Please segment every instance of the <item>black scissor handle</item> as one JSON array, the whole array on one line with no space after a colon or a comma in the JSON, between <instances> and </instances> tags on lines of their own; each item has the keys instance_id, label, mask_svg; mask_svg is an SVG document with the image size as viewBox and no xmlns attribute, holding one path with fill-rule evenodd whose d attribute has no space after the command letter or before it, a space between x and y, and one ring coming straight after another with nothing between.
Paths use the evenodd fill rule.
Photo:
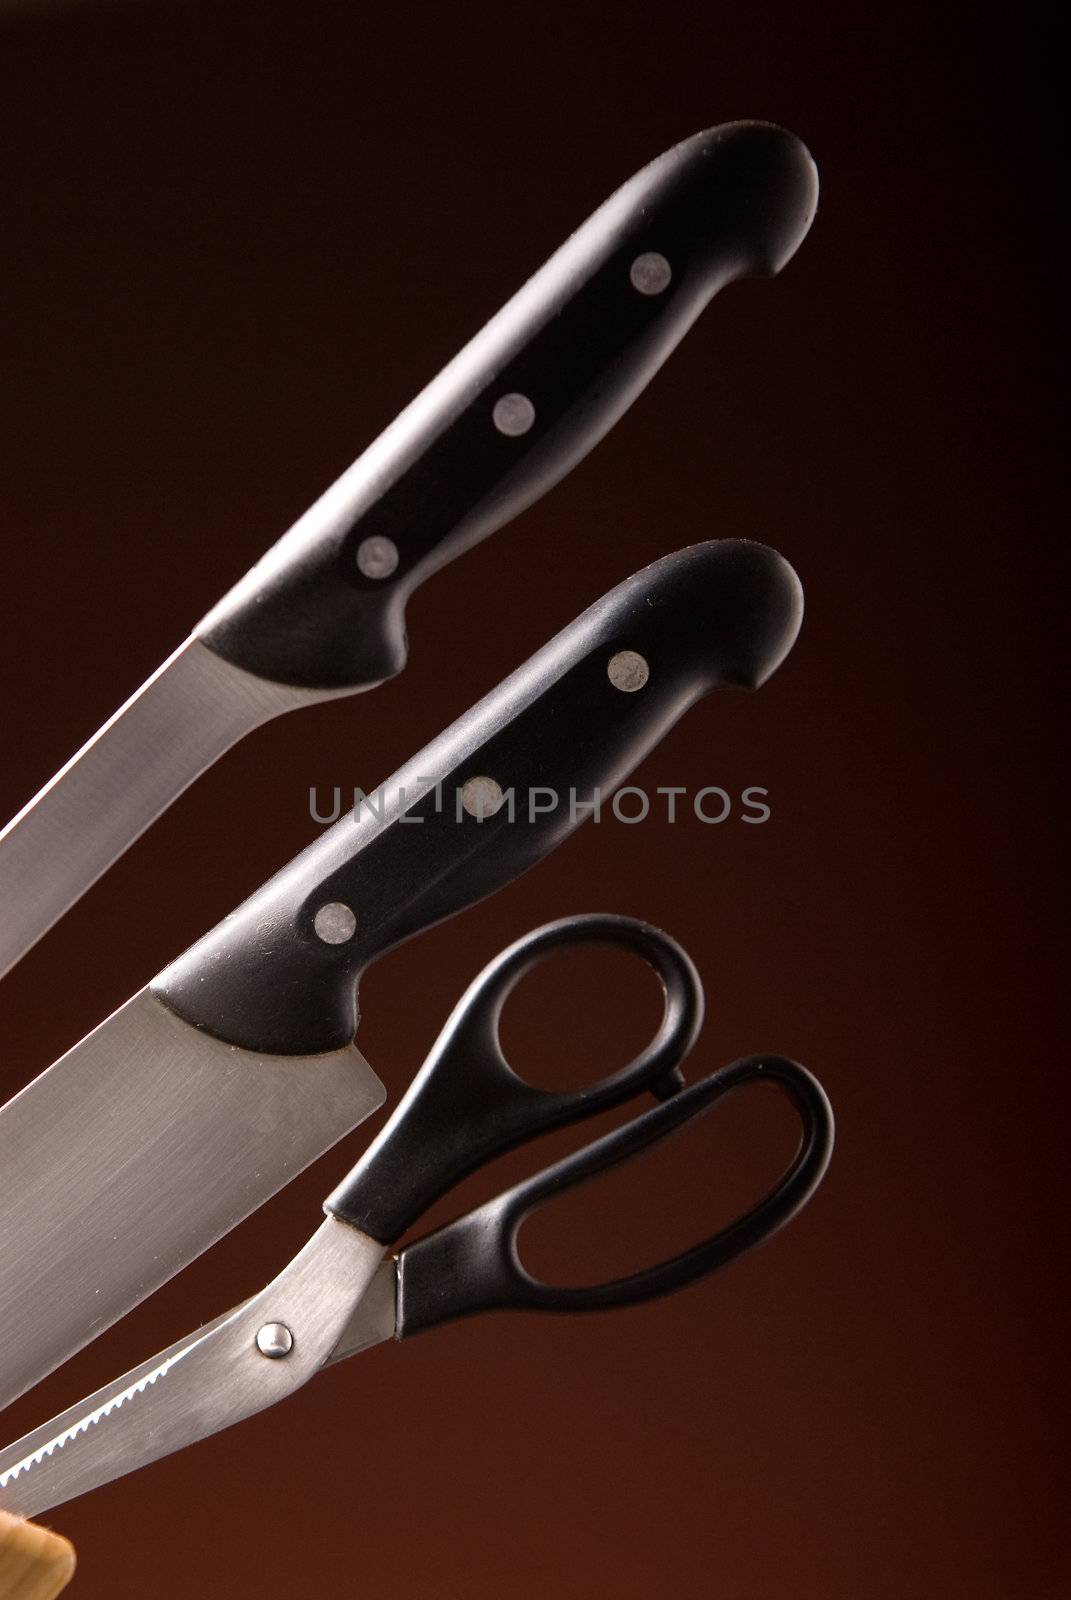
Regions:
<instances>
[{"instance_id":1,"label":"black scissor handle","mask_svg":"<svg viewBox=\"0 0 1071 1600\"><path fill-rule=\"evenodd\" d=\"M743 1059L689 1087L671 1099L403 1250L399 1258L396 1332L399 1338L478 1311L506 1308L577 1312L611 1308L668 1294L727 1264L771 1235L794 1215L813 1193L826 1170L833 1143L833 1115L822 1087L805 1068L783 1058L762 1056ZM788 1095L801 1120L802 1136L798 1152L779 1180L755 1206L704 1242L652 1268L602 1284L579 1287L554 1287L532 1277L518 1260L517 1235L522 1222L538 1205L653 1145L743 1085L760 1081L774 1082Z\"/></svg>"},{"instance_id":2,"label":"black scissor handle","mask_svg":"<svg viewBox=\"0 0 1071 1600\"><path fill-rule=\"evenodd\" d=\"M395 1113L354 1169L328 1199L324 1208L385 1244L396 1241L436 1198L489 1159L538 1135L598 1113L648 1089L663 1097L683 1088L678 1065L691 1048L703 1020L703 989L690 957L672 938L647 923L621 916L598 914L570 917L545 925L515 942L485 967L461 998ZM503 1056L498 1027L506 1000L523 975L553 952L587 944L614 946L639 955L659 975L664 991L664 1012L656 1035L636 1058L620 1071L574 1091L551 1091L533 1087L516 1074Z\"/></svg>"}]
</instances>

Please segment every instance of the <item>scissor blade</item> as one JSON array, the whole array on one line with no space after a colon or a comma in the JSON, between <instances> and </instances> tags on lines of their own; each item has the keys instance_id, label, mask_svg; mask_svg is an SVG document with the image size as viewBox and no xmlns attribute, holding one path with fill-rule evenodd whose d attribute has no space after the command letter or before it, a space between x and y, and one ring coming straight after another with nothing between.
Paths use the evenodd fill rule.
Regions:
<instances>
[{"instance_id":1,"label":"scissor blade","mask_svg":"<svg viewBox=\"0 0 1071 1600\"><path fill-rule=\"evenodd\" d=\"M0 832L0 976L9 970L197 776L250 731L282 712L327 697L323 693L271 683L236 668L191 636Z\"/></svg>"},{"instance_id":2,"label":"scissor blade","mask_svg":"<svg viewBox=\"0 0 1071 1600\"><path fill-rule=\"evenodd\" d=\"M32 1517L223 1429L287 1397L329 1361L341 1333L382 1259L382 1247L358 1230L329 1217L290 1265L262 1292L232 1312L170 1348L0 1453L0 1509ZM257 1343L258 1331L274 1329L265 1342L269 1349L285 1345L284 1329L292 1341L287 1354L264 1355Z\"/></svg>"},{"instance_id":3,"label":"scissor blade","mask_svg":"<svg viewBox=\"0 0 1071 1600\"><path fill-rule=\"evenodd\" d=\"M0 1111L0 1407L10 1402L100 1333L260 1205L382 1103L383 1086L354 1046L319 1056L282 1057L237 1050L182 1022L146 989L142 991Z\"/></svg>"},{"instance_id":4,"label":"scissor blade","mask_svg":"<svg viewBox=\"0 0 1071 1600\"><path fill-rule=\"evenodd\" d=\"M327 1364L333 1365L393 1337L397 1326L398 1260L393 1254L382 1260L360 1299L354 1306Z\"/></svg>"}]
</instances>

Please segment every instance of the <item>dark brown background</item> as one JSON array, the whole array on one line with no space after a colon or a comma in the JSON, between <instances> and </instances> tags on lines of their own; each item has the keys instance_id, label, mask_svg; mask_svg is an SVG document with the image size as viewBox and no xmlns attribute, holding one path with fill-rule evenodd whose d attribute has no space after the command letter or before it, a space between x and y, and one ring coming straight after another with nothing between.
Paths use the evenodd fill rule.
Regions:
<instances>
[{"instance_id":1,"label":"dark brown background","mask_svg":"<svg viewBox=\"0 0 1071 1600\"><path fill-rule=\"evenodd\" d=\"M1045 182L1017 36L985 32L973 8L921 8L901 21L857 6L552 3L535 6L121 3L6 5L2 13L3 578L1 814L10 815L184 635L190 625L609 191L663 147L709 123L761 115L793 127L817 155L824 192L814 231L780 281L731 287L612 436L550 498L421 590L410 608L411 666L397 683L266 728L206 777L2 985L0 1090L11 1094L309 839L308 785L372 785L605 588L665 550L710 536L749 535L777 544L802 574L809 610L797 651L761 694L708 700L670 736L637 781L769 787L771 822L588 827L521 884L389 958L366 980L361 1045L396 1095L463 986L505 940L566 911L619 910L656 920L687 944L708 982L709 1016L692 1074L764 1047L796 1055L823 1078L839 1115L839 1144L826 1186L801 1220L753 1259L678 1299L587 1322L488 1317L335 1369L289 1404L49 1518L79 1544L81 1596L569 1596L1043 1597L1058 1592L1047 1373L1057 1356L1051 1196L1061 1131L1044 1024L1052 965L1043 787L1051 699L1044 611L1054 580L1031 387L1045 294L1023 239ZM740 1200L785 1151L784 1122L761 1102L734 1107L669 1152L530 1230L531 1261L572 1276L649 1260ZM319 1200L363 1143L358 1136L3 1419L10 1437L268 1280L317 1223ZM507 1032L518 1061L549 1082L622 1061L655 1017L655 996L620 963L592 958L546 971L518 999ZM464 1200L533 1165L530 1152L467 1186Z\"/></svg>"}]
</instances>

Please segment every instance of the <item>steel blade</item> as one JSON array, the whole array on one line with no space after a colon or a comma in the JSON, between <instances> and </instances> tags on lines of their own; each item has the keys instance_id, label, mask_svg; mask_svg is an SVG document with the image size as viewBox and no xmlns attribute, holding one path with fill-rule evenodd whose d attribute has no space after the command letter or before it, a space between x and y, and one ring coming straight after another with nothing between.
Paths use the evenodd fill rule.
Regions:
<instances>
[{"instance_id":1,"label":"steel blade","mask_svg":"<svg viewBox=\"0 0 1071 1600\"><path fill-rule=\"evenodd\" d=\"M119 1318L265 1201L383 1102L383 1086L355 1047L303 1058L260 1055L229 1046L183 1023L145 988L0 1111L0 1406L5 1406Z\"/></svg>"},{"instance_id":2,"label":"steel blade","mask_svg":"<svg viewBox=\"0 0 1071 1600\"><path fill-rule=\"evenodd\" d=\"M329 1217L290 1265L261 1293L231 1313L170 1348L0 1453L0 1509L32 1517L212 1434L275 1403L296 1390L328 1362L343 1329L382 1259L382 1247L355 1228ZM274 1324L287 1331L292 1341L288 1352L275 1356L260 1353L257 1332Z\"/></svg>"},{"instance_id":3,"label":"steel blade","mask_svg":"<svg viewBox=\"0 0 1071 1600\"><path fill-rule=\"evenodd\" d=\"M327 1364L335 1364L393 1337L396 1329L397 1313L398 1259L391 1255L383 1258L360 1299L355 1305Z\"/></svg>"},{"instance_id":4,"label":"steel blade","mask_svg":"<svg viewBox=\"0 0 1071 1600\"><path fill-rule=\"evenodd\" d=\"M226 662L192 636L0 832L0 977L10 968L199 774L250 731L283 712L330 697L333 691L300 690L262 680Z\"/></svg>"}]
</instances>

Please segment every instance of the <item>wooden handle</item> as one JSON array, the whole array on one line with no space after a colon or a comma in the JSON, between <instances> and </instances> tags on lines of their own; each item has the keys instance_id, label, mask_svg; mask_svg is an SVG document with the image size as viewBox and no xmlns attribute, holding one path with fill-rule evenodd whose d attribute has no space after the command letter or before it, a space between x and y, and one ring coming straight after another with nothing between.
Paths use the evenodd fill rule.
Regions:
<instances>
[{"instance_id":1,"label":"wooden handle","mask_svg":"<svg viewBox=\"0 0 1071 1600\"><path fill-rule=\"evenodd\" d=\"M0 1511L0 1600L51 1600L65 1588L73 1575L76 1563L75 1550L68 1540L36 1524Z\"/></svg>"}]
</instances>

